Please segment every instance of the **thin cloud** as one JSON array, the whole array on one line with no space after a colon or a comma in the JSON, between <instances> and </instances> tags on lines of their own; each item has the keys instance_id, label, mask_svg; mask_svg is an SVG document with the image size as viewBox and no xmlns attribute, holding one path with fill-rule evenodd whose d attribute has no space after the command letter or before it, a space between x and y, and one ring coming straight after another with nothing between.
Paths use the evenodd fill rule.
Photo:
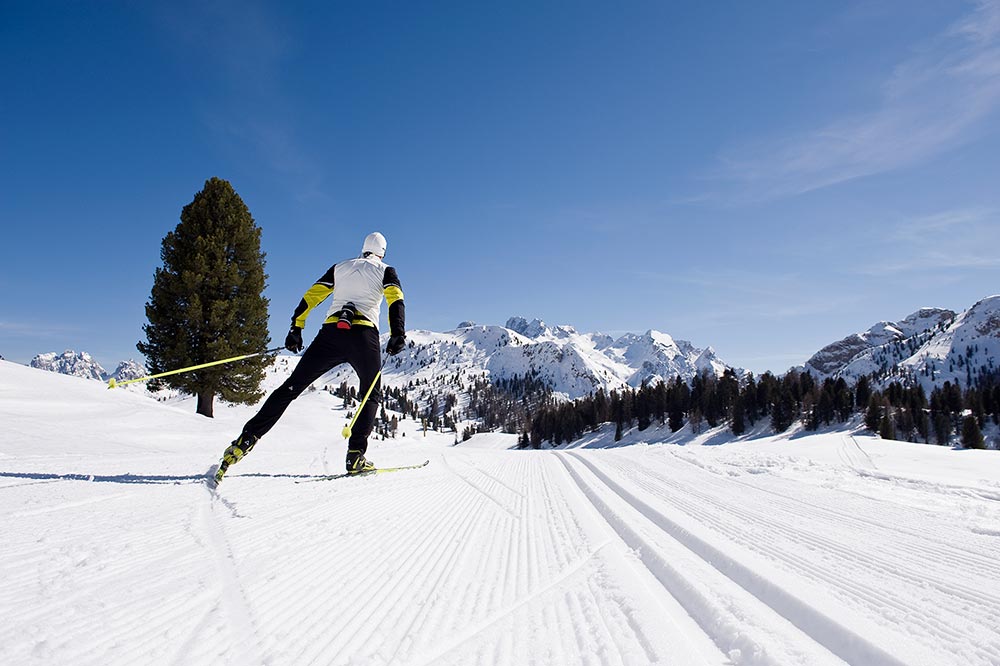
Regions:
<instances>
[{"instance_id":1,"label":"thin cloud","mask_svg":"<svg viewBox=\"0 0 1000 666\"><path fill-rule=\"evenodd\" d=\"M1000 268L1000 259L995 250L1000 244L1000 213L990 207L952 210L905 220L887 231L878 241L878 245L885 249L885 255L895 258L885 261L869 262L855 270L859 275L882 276L913 272L938 274L963 270L990 270Z\"/></svg>"},{"instance_id":2,"label":"thin cloud","mask_svg":"<svg viewBox=\"0 0 1000 666\"><path fill-rule=\"evenodd\" d=\"M723 157L723 178L737 184L749 197L764 200L800 194L835 184L912 165L972 140L983 130L986 123L1000 108L1000 0L981 0L974 10L911 58L898 64L883 84L879 104L868 112L835 119L816 129L738 149Z\"/></svg>"}]
</instances>

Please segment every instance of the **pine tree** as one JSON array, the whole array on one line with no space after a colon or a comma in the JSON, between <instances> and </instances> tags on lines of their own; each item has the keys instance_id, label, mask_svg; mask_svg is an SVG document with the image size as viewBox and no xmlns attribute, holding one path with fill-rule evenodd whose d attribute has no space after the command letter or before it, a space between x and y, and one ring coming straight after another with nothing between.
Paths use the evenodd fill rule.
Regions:
<instances>
[{"instance_id":1,"label":"pine tree","mask_svg":"<svg viewBox=\"0 0 1000 666\"><path fill-rule=\"evenodd\" d=\"M182 211L179 225L162 240L161 257L163 264L155 273L150 298L146 305L147 324L142 327L147 341L137 343L137 349L146 356L150 373L157 373L231 357L265 351L270 340L268 333L268 300L261 295L266 285L265 256L260 249L260 231L246 206L229 182L213 177ZM258 389L271 358L257 357L234 363L171 376L161 380L165 385L197 396L197 413L211 417L216 394L231 403L253 404L264 394Z\"/></svg>"},{"instance_id":2,"label":"pine tree","mask_svg":"<svg viewBox=\"0 0 1000 666\"><path fill-rule=\"evenodd\" d=\"M888 412L882 416L879 427L879 436L883 439L892 440L896 439L896 433L895 426Z\"/></svg>"},{"instance_id":3,"label":"pine tree","mask_svg":"<svg viewBox=\"0 0 1000 666\"><path fill-rule=\"evenodd\" d=\"M977 420L974 416L970 415L963 418L961 440L963 448L972 449L980 449L984 448L984 438Z\"/></svg>"},{"instance_id":4,"label":"pine tree","mask_svg":"<svg viewBox=\"0 0 1000 666\"><path fill-rule=\"evenodd\" d=\"M745 413L743 398L738 395L735 399L732 409L731 431L737 436L741 436L746 432Z\"/></svg>"},{"instance_id":5,"label":"pine tree","mask_svg":"<svg viewBox=\"0 0 1000 666\"><path fill-rule=\"evenodd\" d=\"M866 427L873 432L878 432L882 416L882 405L881 396L876 393L871 393L869 397L864 419Z\"/></svg>"}]
</instances>

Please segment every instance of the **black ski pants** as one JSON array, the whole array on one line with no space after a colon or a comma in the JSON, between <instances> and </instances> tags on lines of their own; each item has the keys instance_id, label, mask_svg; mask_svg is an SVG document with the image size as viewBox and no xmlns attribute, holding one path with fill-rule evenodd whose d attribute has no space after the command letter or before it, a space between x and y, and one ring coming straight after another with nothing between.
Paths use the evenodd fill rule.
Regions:
<instances>
[{"instance_id":1,"label":"black ski pants","mask_svg":"<svg viewBox=\"0 0 1000 666\"><path fill-rule=\"evenodd\" d=\"M242 431L260 438L273 427L290 403L296 398L315 380L338 365L346 362L350 364L360 379L359 399L362 398L378 374L381 366L381 353L378 332L374 327L355 325L346 330L339 329L332 323L323 326L317 336L305 351L298 364L286 381L268 397L257 414L246 423ZM373 428L380 399L381 376L353 426L348 448L352 453L356 451L362 455L367 451L368 438Z\"/></svg>"}]
</instances>

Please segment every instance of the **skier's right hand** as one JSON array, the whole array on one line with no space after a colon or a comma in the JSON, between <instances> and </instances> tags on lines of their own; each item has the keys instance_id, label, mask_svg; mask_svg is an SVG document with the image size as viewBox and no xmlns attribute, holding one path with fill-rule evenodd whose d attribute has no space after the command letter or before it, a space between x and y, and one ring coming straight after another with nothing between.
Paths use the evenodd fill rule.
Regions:
<instances>
[{"instance_id":1,"label":"skier's right hand","mask_svg":"<svg viewBox=\"0 0 1000 666\"><path fill-rule=\"evenodd\" d=\"M303 350L302 329L294 325L292 325L286 338L284 347L293 353L297 353Z\"/></svg>"},{"instance_id":2,"label":"skier's right hand","mask_svg":"<svg viewBox=\"0 0 1000 666\"><path fill-rule=\"evenodd\" d=\"M405 335L391 335L387 344L386 351L391 357L402 351L405 345L406 341Z\"/></svg>"}]
</instances>

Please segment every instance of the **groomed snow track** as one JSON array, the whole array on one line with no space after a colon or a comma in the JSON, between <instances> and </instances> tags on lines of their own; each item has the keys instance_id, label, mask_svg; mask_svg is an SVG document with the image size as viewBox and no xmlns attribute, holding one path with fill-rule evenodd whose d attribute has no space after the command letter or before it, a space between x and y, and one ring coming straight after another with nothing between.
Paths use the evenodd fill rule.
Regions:
<instances>
[{"instance_id":1,"label":"groomed snow track","mask_svg":"<svg viewBox=\"0 0 1000 666\"><path fill-rule=\"evenodd\" d=\"M1000 664L1000 636L990 619L1000 615L1000 598L994 574L1000 546L996 537L971 531L948 515L915 508L913 497L953 499L962 489L872 476L864 455L853 456L847 468L863 492L771 474L759 459L721 463L693 449L672 446L550 452L483 450L411 445L396 450L400 462L430 453L429 467L385 476L295 485L307 471L263 471L318 459L290 451L233 469L217 495L192 482L193 474L4 473L5 520L14 529L0 556L5 624L0 627L0 660L5 663L364 664L678 664L823 665ZM147 457L130 457L108 463L136 467ZM977 494L981 512L996 503ZM889 489L906 501L887 501Z\"/></svg>"}]
</instances>

